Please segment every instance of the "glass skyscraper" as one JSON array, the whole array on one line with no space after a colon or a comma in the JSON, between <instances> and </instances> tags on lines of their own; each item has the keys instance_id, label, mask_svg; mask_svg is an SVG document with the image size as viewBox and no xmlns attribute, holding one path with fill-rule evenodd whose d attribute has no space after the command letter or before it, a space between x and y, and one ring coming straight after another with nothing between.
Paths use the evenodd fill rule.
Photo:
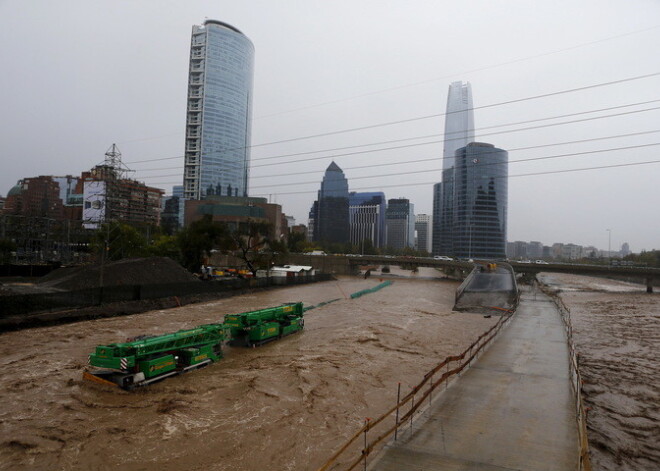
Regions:
<instances>
[{"instance_id":1,"label":"glass skyscraper","mask_svg":"<svg viewBox=\"0 0 660 471\"><path fill-rule=\"evenodd\" d=\"M489 259L506 257L506 241L508 190L508 152L495 147L491 144L474 142L456 151L454 178L454 215L452 227L452 254L458 257L469 258Z\"/></svg>"},{"instance_id":2,"label":"glass skyscraper","mask_svg":"<svg viewBox=\"0 0 660 471\"><path fill-rule=\"evenodd\" d=\"M189 199L201 199L208 195L233 196L247 196L250 155L250 147L254 49L253 44L243 33L231 25L216 20L206 20L202 26L195 25L192 29L188 89L184 175L184 198Z\"/></svg>"},{"instance_id":3,"label":"glass skyscraper","mask_svg":"<svg viewBox=\"0 0 660 471\"><path fill-rule=\"evenodd\" d=\"M314 240L326 243L349 243L349 198L348 183L341 168L333 161L326 170L318 194L318 200L314 204L310 213L310 221L313 221L314 229Z\"/></svg>"},{"instance_id":4,"label":"glass skyscraper","mask_svg":"<svg viewBox=\"0 0 660 471\"><path fill-rule=\"evenodd\" d=\"M445 121L445 132L444 137L442 183L434 187L433 230L433 238L432 251L434 255L446 255L452 253L452 227L454 204L454 186L453 182L456 150L463 147L474 140L474 117L471 87L470 83L458 81L450 84L448 92Z\"/></svg>"},{"instance_id":5,"label":"glass skyscraper","mask_svg":"<svg viewBox=\"0 0 660 471\"><path fill-rule=\"evenodd\" d=\"M450 84L448 94L445 121L444 143L443 156L443 170L454 167L455 151L474 141L474 117L471 87L470 82L465 82L457 81Z\"/></svg>"}]
</instances>

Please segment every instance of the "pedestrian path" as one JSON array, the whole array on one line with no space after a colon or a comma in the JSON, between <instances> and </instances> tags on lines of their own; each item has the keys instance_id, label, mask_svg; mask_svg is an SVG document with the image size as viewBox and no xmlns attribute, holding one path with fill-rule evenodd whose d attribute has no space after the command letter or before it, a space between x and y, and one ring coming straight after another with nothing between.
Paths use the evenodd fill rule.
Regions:
<instances>
[{"instance_id":1,"label":"pedestrian path","mask_svg":"<svg viewBox=\"0 0 660 471\"><path fill-rule=\"evenodd\" d=\"M578 457L578 439L574 414L575 404L569 377L569 355L562 322L554 303L542 293L525 291L516 313L491 346L465 373L452 384L414 424L411 431L400 432L398 441L387 447L369 469L373 471L495 470L575 470Z\"/></svg>"}]
</instances>

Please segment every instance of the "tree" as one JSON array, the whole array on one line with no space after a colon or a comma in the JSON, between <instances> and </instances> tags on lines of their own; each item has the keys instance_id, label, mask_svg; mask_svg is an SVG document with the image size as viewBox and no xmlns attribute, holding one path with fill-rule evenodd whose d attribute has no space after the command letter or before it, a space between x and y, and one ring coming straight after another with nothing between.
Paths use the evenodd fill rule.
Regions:
<instances>
[{"instance_id":1,"label":"tree","mask_svg":"<svg viewBox=\"0 0 660 471\"><path fill-rule=\"evenodd\" d=\"M133 227L127 224L118 222L112 222L103 225L94 235L91 242L92 250L103 257L107 260L119 260L124 258L137 257L146 255L147 239Z\"/></svg>"},{"instance_id":2,"label":"tree","mask_svg":"<svg viewBox=\"0 0 660 471\"><path fill-rule=\"evenodd\" d=\"M176 240L181 256L181 262L184 267L191 271L196 272L198 271L208 255L214 247L223 243L228 238L228 231L226 225L218 223L213 221L211 215L206 215L201 219L194 222L177 233Z\"/></svg>"},{"instance_id":3,"label":"tree","mask_svg":"<svg viewBox=\"0 0 660 471\"><path fill-rule=\"evenodd\" d=\"M12 240L4 238L6 239L0 239L0 263L5 264L10 262L12 257L12 252L15 252L17 250L17 246Z\"/></svg>"},{"instance_id":4,"label":"tree","mask_svg":"<svg viewBox=\"0 0 660 471\"><path fill-rule=\"evenodd\" d=\"M299 253L303 252L307 244L306 237L304 233L300 232L291 232L288 237L287 242L287 247L290 252Z\"/></svg>"},{"instance_id":5,"label":"tree","mask_svg":"<svg viewBox=\"0 0 660 471\"><path fill-rule=\"evenodd\" d=\"M229 248L238 252L237 256L245 262L248 269L256 276L258 266L269 266L273 259L276 251L274 247L281 250L286 251L286 245L281 242L272 239L272 225L267 222L259 222L249 219L248 221L239 223L234 230L229 230L229 236L227 240Z\"/></svg>"}]
</instances>

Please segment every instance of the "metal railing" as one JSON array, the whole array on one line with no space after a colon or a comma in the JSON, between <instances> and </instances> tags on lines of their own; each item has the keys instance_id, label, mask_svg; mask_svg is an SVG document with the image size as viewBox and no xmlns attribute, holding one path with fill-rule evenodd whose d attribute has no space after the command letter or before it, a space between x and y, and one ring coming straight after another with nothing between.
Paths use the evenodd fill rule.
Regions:
<instances>
[{"instance_id":1,"label":"metal railing","mask_svg":"<svg viewBox=\"0 0 660 471\"><path fill-rule=\"evenodd\" d=\"M382 444L392 434L397 441L399 429L409 425L412 432L414 415L421 413L419 409L428 401L429 406L432 402L433 392L443 384L447 387L448 380L455 375L459 374L468 367L471 363L499 332L512 315L514 311L508 311L492 327L482 334L468 347L459 355L447 357L427 373L421 381L408 394L401 398L401 383L398 383L396 404L376 419L366 419L363 427L357 430L317 471L326 471L330 469L351 471L362 463L366 471L368 457L373 453L377 446ZM348 450L353 450L354 458L344 457ZM380 433L373 438L373 431L377 428L381 428ZM451 362L458 362L458 366L450 369ZM356 448L360 439L362 438L362 448ZM339 461L343 456L345 461L352 460L347 464ZM403 413L402 409L409 404L409 408ZM445 371L440 373L444 367Z\"/></svg>"},{"instance_id":2,"label":"metal railing","mask_svg":"<svg viewBox=\"0 0 660 471\"><path fill-rule=\"evenodd\" d=\"M575 397L575 403L576 407L575 414L579 440L579 456L576 469L583 471L591 471L587 431L586 424L586 412L581 392L581 388L583 383L579 369L579 357L575 349L573 338L573 330L570 310L556 293L550 290L547 286L540 284L541 290L552 299L557 307L564 325L569 349L569 361L571 372L571 383Z\"/></svg>"}]
</instances>

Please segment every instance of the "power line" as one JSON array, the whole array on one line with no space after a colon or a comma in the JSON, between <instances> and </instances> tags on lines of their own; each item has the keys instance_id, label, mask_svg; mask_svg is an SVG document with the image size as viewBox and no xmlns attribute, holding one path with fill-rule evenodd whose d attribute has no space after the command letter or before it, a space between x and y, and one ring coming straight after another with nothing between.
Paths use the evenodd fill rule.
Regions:
<instances>
[{"instance_id":1,"label":"power line","mask_svg":"<svg viewBox=\"0 0 660 471\"><path fill-rule=\"evenodd\" d=\"M465 110L427 115L411 118L382 123L327 132L258 144L222 149L214 152L213 154L245 149L261 147L278 144L310 139L320 137L324 137L352 132L389 126L444 116L451 115L451 114L490 108L554 96L608 86L638 80L654 77L660 75L660 72L648 74L585 86L516 99L475 107ZM155 159L127 162L125 162L131 164L157 160ZM169 158L182 158L183 156Z\"/></svg>"},{"instance_id":2,"label":"power line","mask_svg":"<svg viewBox=\"0 0 660 471\"><path fill-rule=\"evenodd\" d=\"M290 110L263 115L255 119L260 119L283 115L327 105L340 103L365 97L425 84L447 79L453 77L464 76L473 73L522 62L540 57L552 55L596 44L615 39L645 32L659 28L660 24L655 26L593 41L557 50L512 60L489 66L482 67L465 71L461 73L453 74L397 86L370 92L345 98L328 101L297 108Z\"/></svg>"},{"instance_id":3,"label":"power line","mask_svg":"<svg viewBox=\"0 0 660 471\"><path fill-rule=\"evenodd\" d=\"M597 153L618 151L651 147L660 145L660 142L656 143L605 149L570 153L539 157L530 158L508 161L507 164L538 161L575 156L588 155ZM386 174L362 176L363 177L351 177L351 181L361 179L366 179L408 175L423 173L439 172L443 169L430 170L427 169L423 170L419 170ZM499 165L503 165L503 163L497 162L486 162L480 164L480 167ZM311 184L318 184L318 180L306 182L294 182L298 185ZM283 184L276 184L274 185L265 185L252 187L252 189L259 188L267 188ZM498 152L487 152L480 154L480 156L497 153ZM379 164L375 164L374 167L379 167Z\"/></svg>"},{"instance_id":4,"label":"power line","mask_svg":"<svg viewBox=\"0 0 660 471\"><path fill-rule=\"evenodd\" d=\"M571 144L575 144L620 138L637 136L656 133L660 132L660 128L656 130L644 131L635 133L607 136L585 139L545 144L508 149L505 150L510 153L518 151L552 147ZM412 160L364 165L351 167L344 167L343 171L352 170L399 165L409 165L415 163L429 162L431 161L438 162L443 160L443 157L433 156L432 157ZM251 176L251 179L267 178L282 177L322 173L324 170L311 170L313 171L295 172L291 172L258 176ZM153 175L149 176L145 178L161 178L175 176L179 176L182 174ZM181 167L169 167L171 168L153 169L155 170L178 169ZM611 150L609 149L592 151L590 152L601 152ZM579 155L579 153L565 155ZM637 147L633 145L631 148ZM518 160L510 162L517 162Z\"/></svg>"},{"instance_id":5,"label":"power line","mask_svg":"<svg viewBox=\"0 0 660 471\"><path fill-rule=\"evenodd\" d=\"M636 166L660 163L660 160L654 160L652 161L634 162L632 163L620 164L573 169L560 170L513 175L510 175L506 177L491 177L494 178L512 178L534 176L556 174L576 172L615 168ZM430 182L420 182L404 183L388 185L382 185L367 187L354 188L354 190L364 190L390 188L401 187L427 185L432 185L438 183L437 181L432 181ZM317 190L311 190L307 191L287 192L278 192L277 196L286 195L317 193ZM273 193L262 193L256 195L265 196Z\"/></svg>"},{"instance_id":6,"label":"power line","mask_svg":"<svg viewBox=\"0 0 660 471\"><path fill-rule=\"evenodd\" d=\"M463 131L457 131L449 134L460 134L480 131L502 127L511 126L562 118L600 112L629 107L643 105L660 102L660 99L647 101L604 108L560 115L533 119L515 122L470 129ZM267 160L292 156L304 155L340 150L392 143L425 138L441 136L441 132L430 135L378 142L374 143L320 150L278 155L253 159L251 160ZM464 139L464 136L457 138L445 139L415 144L411 144L411 146L417 146L438 143L444 143L456 140ZM374 151L385 150L390 148L375 149ZM492 133L485 135L493 135ZM391 148L396 150L396 147Z\"/></svg>"},{"instance_id":7,"label":"power line","mask_svg":"<svg viewBox=\"0 0 660 471\"><path fill-rule=\"evenodd\" d=\"M660 106L640 110L618 113L607 115L561 122L515 129L501 131L483 134L480 137L504 134L558 126L602 119L655 110L660 109ZM350 153L330 155L331 156L312 157L304 159L293 160L282 162L271 163L251 166L251 168L256 168L308 161L325 159L334 157L354 155L376 152L384 150L388 150L401 149L419 146L421 144L409 144L407 145L397 146L389 148L363 151L358 151ZM439 157L440 161L444 157Z\"/></svg>"},{"instance_id":8,"label":"power line","mask_svg":"<svg viewBox=\"0 0 660 471\"><path fill-rule=\"evenodd\" d=\"M489 126L467 130L475 132L501 127L517 125L581 115L646 104L657 103L660 99L647 101L573 113L555 116ZM348 153L327 155L321 157L282 162L272 164L252 165L251 168L313 160L316 160L367 153L421 146L448 142L456 139L442 139L427 142L360 151ZM252 160L267 160L292 156L315 154L337 150L341 150L393 143L439 136L443 134L436 133L430 135L384 141L373 143L303 152L258 158ZM552 123L545 125L515 129L484 134L480 136L488 136L546 127L552 127L560 125L632 114L660 109L660 106L645 109L588 118L560 123ZM177 159L185 157L180 156L130 162L135 163ZM163 170L167 168L155 168L147 170ZM146 171L146 168L139 171Z\"/></svg>"}]
</instances>

